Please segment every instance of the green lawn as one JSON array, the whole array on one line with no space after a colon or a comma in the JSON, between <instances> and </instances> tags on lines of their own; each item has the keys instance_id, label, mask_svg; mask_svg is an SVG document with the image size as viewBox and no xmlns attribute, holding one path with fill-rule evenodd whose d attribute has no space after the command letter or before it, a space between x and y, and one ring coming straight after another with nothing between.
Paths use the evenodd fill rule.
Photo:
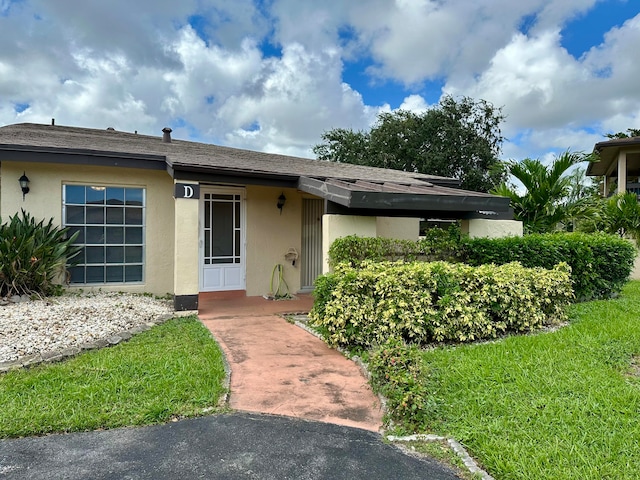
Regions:
<instances>
[{"instance_id":1,"label":"green lawn","mask_svg":"<svg viewBox=\"0 0 640 480\"><path fill-rule=\"evenodd\" d=\"M640 282L630 282L619 299L582 303L571 307L572 324L553 333L509 337L492 343L442 348L421 353L427 369L426 389L436 401L435 413L426 429L436 434L452 436L462 442L476 459L497 479L640 479L640 379L633 367L635 355L640 355Z\"/></svg>"},{"instance_id":2,"label":"green lawn","mask_svg":"<svg viewBox=\"0 0 640 480\"><path fill-rule=\"evenodd\" d=\"M114 347L88 352L61 363L38 366L30 369L13 371L0 376L0 437L23 436L53 432L75 431L164 422L176 417L195 416L216 405L224 390L224 370L221 352L205 327L194 316L169 321Z\"/></svg>"}]
</instances>

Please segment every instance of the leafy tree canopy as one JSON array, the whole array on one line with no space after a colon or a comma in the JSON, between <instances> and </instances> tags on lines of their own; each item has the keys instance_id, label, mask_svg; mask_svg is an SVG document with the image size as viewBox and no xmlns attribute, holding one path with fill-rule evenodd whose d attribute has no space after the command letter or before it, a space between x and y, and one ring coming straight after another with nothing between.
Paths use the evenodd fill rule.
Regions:
<instances>
[{"instance_id":1,"label":"leafy tree canopy","mask_svg":"<svg viewBox=\"0 0 640 480\"><path fill-rule=\"evenodd\" d=\"M606 134L604 135L610 139L618 139L634 137L639 137L640 135L640 129L628 128L626 132L619 132L611 134Z\"/></svg>"},{"instance_id":2,"label":"leafy tree canopy","mask_svg":"<svg viewBox=\"0 0 640 480\"><path fill-rule=\"evenodd\" d=\"M500 153L503 140L500 125L505 118L500 109L485 101L464 97L458 100L446 95L437 106L419 114L403 110L380 114L375 125L369 132L338 128L324 132L322 138L323 142L312 148L318 159L393 169L461 179L461 188L486 192L501 182L505 174L498 157Z\"/></svg>"}]
</instances>

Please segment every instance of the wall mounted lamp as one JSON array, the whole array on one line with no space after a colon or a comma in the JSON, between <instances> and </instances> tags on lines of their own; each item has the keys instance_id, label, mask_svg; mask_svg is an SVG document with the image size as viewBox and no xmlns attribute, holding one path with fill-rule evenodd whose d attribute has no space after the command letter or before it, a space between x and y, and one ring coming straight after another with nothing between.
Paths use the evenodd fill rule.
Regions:
<instances>
[{"instance_id":1,"label":"wall mounted lamp","mask_svg":"<svg viewBox=\"0 0 640 480\"><path fill-rule=\"evenodd\" d=\"M282 210L284 205L286 201L286 197L285 197L284 193L280 193L282 194L278 197L277 207L280 211L280 214L282 214Z\"/></svg>"},{"instance_id":2,"label":"wall mounted lamp","mask_svg":"<svg viewBox=\"0 0 640 480\"><path fill-rule=\"evenodd\" d=\"M18 179L23 195L23 202L26 194L30 192L29 185L30 179L26 176L26 172L23 172L23 175Z\"/></svg>"}]
</instances>

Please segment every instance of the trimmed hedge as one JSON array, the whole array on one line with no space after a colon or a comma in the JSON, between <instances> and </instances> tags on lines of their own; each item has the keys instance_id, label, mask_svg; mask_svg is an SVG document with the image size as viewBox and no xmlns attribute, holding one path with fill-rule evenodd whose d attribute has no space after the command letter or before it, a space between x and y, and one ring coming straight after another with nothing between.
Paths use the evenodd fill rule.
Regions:
<instances>
[{"instance_id":1,"label":"trimmed hedge","mask_svg":"<svg viewBox=\"0 0 640 480\"><path fill-rule=\"evenodd\" d=\"M576 233L533 234L522 237L509 237L498 239L470 239L462 236L457 228L453 227L447 230L434 228L428 231L428 237L415 242L380 238L367 238L352 236L337 239L331 246L329 252L330 264L335 265L344 262L357 266L368 260L372 261L401 260L406 262L442 260L467 263L471 265L494 264L499 265L516 261L527 267L539 267L550 269L562 261L570 265L576 298L581 301L599 298L607 298L618 294L632 272L636 251L632 243L615 235Z\"/></svg>"},{"instance_id":2,"label":"trimmed hedge","mask_svg":"<svg viewBox=\"0 0 640 480\"><path fill-rule=\"evenodd\" d=\"M542 267L548 269L561 262L567 262L571 267L575 296L580 301L610 297L619 293L628 279L633 267L636 254L636 249L631 242L614 235L603 234L567 233L533 234L520 237L509 237L497 239L487 239L481 238L465 240L461 260L471 265L493 264L503 264L516 261L527 267Z\"/></svg>"},{"instance_id":3,"label":"trimmed hedge","mask_svg":"<svg viewBox=\"0 0 640 480\"><path fill-rule=\"evenodd\" d=\"M408 261L454 261L458 259L461 251L461 232L457 226L453 226L448 229L432 228L426 231L424 237L417 241L402 240L379 237L360 237L353 235L336 239L329 248L329 263L333 267L341 263L347 263L355 267L366 261L395 261L399 260Z\"/></svg>"},{"instance_id":4,"label":"trimmed hedge","mask_svg":"<svg viewBox=\"0 0 640 480\"><path fill-rule=\"evenodd\" d=\"M472 266L442 262L424 263L365 262L358 269L341 263L333 273L320 277L316 283L314 306L310 314L313 325L320 331L331 346L361 346L366 348L384 343L392 337L419 344L448 341L462 342L495 337L509 331L529 331L548 324L565 320L564 308L573 298L569 266L562 263L549 270L538 268L526 268L518 264Z\"/></svg>"}]
</instances>

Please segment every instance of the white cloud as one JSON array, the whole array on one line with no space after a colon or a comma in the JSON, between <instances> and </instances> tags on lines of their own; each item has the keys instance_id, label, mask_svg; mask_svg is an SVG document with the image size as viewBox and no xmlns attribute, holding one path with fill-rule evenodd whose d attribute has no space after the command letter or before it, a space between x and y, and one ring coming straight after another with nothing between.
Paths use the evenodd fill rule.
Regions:
<instances>
[{"instance_id":1,"label":"white cloud","mask_svg":"<svg viewBox=\"0 0 640 480\"><path fill-rule=\"evenodd\" d=\"M28 121L49 122L53 116L58 123L159 134L162 126L175 126L176 135L261 150L310 156L323 131L336 127L367 129L380 111L390 111L389 99L366 102L358 88L343 81L346 59L374 63L369 72L381 84L390 80L411 86L411 93L401 92L401 108L419 112L429 107L419 85L427 79L445 79L444 92L489 100L506 112L505 136L514 140L504 146L505 157L541 156L548 151L589 150L604 132L640 127L640 94L636 83L640 73L640 15L608 33L602 43L576 59L560 46L565 24L588 11L598 0L446 0L325 0L276 0L258 3L251 0L154 0L95 2L24 0L18 2L0 1L0 124ZM267 42L281 49L281 55L265 55L261 48ZM518 29L525 18L532 27L522 34Z\"/></svg>"},{"instance_id":2,"label":"white cloud","mask_svg":"<svg viewBox=\"0 0 640 480\"><path fill-rule=\"evenodd\" d=\"M503 108L507 118L505 131L508 137L525 129L533 132L527 136L528 145L534 152L558 146L575 150L588 150L604 137L599 133L591 133L592 128L603 133L613 130L618 131L637 125L640 102L636 80L640 74L640 64L635 46L640 42L640 15L606 34L603 45L595 47L578 59L571 56L561 45L561 34L559 30L542 31L533 36L516 33L509 43L499 50L492 59L488 68L478 77L449 82L444 90L453 94L465 94L477 98L484 98Z\"/></svg>"}]
</instances>

